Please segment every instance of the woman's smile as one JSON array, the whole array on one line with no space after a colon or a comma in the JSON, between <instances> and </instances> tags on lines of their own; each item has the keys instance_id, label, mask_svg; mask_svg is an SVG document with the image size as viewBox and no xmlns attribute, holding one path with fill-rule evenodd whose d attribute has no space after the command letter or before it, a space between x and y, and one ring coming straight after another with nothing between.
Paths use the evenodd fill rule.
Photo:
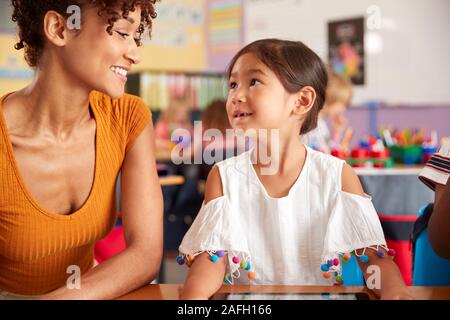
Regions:
<instances>
[{"instance_id":1,"label":"woman's smile","mask_svg":"<svg viewBox=\"0 0 450 320\"><path fill-rule=\"evenodd\" d=\"M126 67L113 66L110 68L112 72L114 72L119 79L123 82L126 83L127 81L127 77L128 69L124 68Z\"/></svg>"}]
</instances>

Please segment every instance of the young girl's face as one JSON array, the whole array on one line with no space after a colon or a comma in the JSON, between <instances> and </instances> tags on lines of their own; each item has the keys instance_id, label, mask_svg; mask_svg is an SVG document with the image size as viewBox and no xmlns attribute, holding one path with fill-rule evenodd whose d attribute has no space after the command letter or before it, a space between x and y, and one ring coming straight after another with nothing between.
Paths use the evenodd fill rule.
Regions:
<instances>
[{"instance_id":1,"label":"young girl's face","mask_svg":"<svg viewBox=\"0 0 450 320\"><path fill-rule=\"evenodd\" d=\"M227 101L227 112L230 123L234 129L241 129L245 131L249 129L286 129L292 124L290 117L294 100L293 95L287 92L275 74L252 53L247 53L239 57L232 69L229 81L229 93Z\"/></svg>"},{"instance_id":2,"label":"young girl's face","mask_svg":"<svg viewBox=\"0 0 450 320\"><path fill-rule=\"evenodd\" d=\"M137 44L134 38L139 27L141 16L141 11L138 7L134 12L130 12L128 19L121 19L115 22L112 31L112 35L108 34L106 30L107 26L106 15L98 17L98 7L89 7L82 11L81 23L81 30L70 31L67 44L60 53L64 68L79 85L89 90L97 90L105 93L113 98L119 98L124 94L127 77L127 73L133 65L139 63L140 59Z\"/></svg>"}]
</instances>

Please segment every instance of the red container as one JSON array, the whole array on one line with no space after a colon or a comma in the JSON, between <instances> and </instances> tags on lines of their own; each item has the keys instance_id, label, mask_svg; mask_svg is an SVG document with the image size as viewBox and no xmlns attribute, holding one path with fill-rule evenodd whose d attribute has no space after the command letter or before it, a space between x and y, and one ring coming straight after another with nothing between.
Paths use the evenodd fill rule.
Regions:
<instances>
[{"instance_id":1,"label":"red container","mask_svg":"<svg viewBox=\"0 0 450 320\"><path fill-rule=\"evenodd\" d=\"M371 153L371 157L375 159L385 159L389 158L389 150L386 148L385 148L381 150L372 150Z\"/></svg>"},{"instance_id":2,"label":"red container","mask_svg":"<svg viewBox=\"0 0 450 320\"><path fill-rule=\"evenodd\" d=\"M331 151L331 155L341 159L344 160L346 159L346 154L345 152L341 150L334 149Z\"/></svg>"},{"instance_id":3,"label":"red container","mask_svg":"<svg viewBox=\"0 0 450 320\"><path fill-rule=\"evenodd\" d=\"M369 156L369 152L367 149L359 148L353 148L351 152L351 158L356 159L367 159Z\"/></svg>"}]
</instances>

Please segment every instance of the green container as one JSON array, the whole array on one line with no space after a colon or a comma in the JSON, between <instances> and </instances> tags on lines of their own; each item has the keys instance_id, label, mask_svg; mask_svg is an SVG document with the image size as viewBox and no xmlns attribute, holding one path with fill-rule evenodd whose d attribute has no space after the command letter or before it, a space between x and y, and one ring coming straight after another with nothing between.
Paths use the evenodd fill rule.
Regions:
<instances>
[{"instance_id":1,"label":"green container","mask_svg":"<svg viewBox=\"0 0 450 320\"><path fill-rule=\"evenodd\" d=\"M423 151L421 145L411 145L409 146L393 146L389 148L391 157L393 158L395 162L410 165L422 163L422 157Z\"/></svg>"}]
</instances>

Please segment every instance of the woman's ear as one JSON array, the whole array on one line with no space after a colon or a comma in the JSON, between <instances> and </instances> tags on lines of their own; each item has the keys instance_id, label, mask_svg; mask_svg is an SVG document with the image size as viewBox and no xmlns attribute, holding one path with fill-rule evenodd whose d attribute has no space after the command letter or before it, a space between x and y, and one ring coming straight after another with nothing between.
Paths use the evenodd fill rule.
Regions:
<instances>
[{"instance_id":1,"label":"woman's ear","mask_svg":"<svg viewBox=\"0 0 450 320\"><path fill-rule=\"evenodd\" d=\"M50 11L46 12L44 19L44 33L47 39L53 44L60 47L65 45L67 41L68 37L68 29L66 23L66 19L61 15L55 11Z\"/></svg>"},{"instance_id":2,"label":"woman's ear","mask_svg":"<svg viewBox=\"0 0 450 320\"><path fill-rule=\"evenodd\" d=\"M315 102L316 98L316 93L314 89L310 86L304 86L299 92L295 94L294 98L295 98L293 113L301 119L303 119L313 106Z\"/></svg>"}]
</instances>

